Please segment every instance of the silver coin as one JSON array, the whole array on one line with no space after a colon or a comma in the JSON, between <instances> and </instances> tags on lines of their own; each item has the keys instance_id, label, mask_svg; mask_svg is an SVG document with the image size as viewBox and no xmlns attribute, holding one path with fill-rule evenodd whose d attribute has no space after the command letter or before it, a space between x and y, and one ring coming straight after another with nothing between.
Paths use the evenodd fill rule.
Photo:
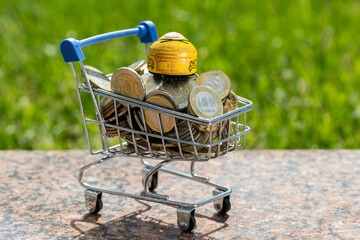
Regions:
<instances>
[{"instance_id":1,"label":"silver coin","mask_svg":"<svg viewBox=\"0 0 360 240\"><path fill-rule=\"evenodd\" d=\"M147 73L141 76L141 77L145 85L146 93L146 95L151 92L157 89L160 83L161 82L157 80L152 73Z\"/></svg>"},{"instance_id":2,"label":"silver coin","mask_svg":"<svg viewBox=\"0 0 360 240\"><path fill-rule=\"evenodd\" d=\"M174 81L168 84L163 86L162 90L168 93L172 96L174 97L178 110L181 111L187 108L188 104L189 95L192 89L196 87L197 85L193 78L189 78L185 80L182 80Z\"/></svg>"},{"instance_id":3,"label":"silver coin","mask_svg":"<svg viewBox=\"0 0 360 240\"><path fill-rule=\"evenodd\" d=\"M129 66L129 68L130 68L136 71L140 76L144 74L148 73L146 61L144 60L137 60L137 61Z\"/></svg>"},{"instance_id":4,"label":"silver coin","mask_svg":"<svg viewBox=\"0 0 360 240\"><path fill-rule=\"evenodd\" d=\"M88 65L84 65L85 69L90 81L91 85L94 87L96 87L107 91L111 91L110 82L104 73L94 67Z\"/></svg>"},{"instance_id":5,"label":"silver coin","mask_svg":"<svg viewBox=\"0 0 360 240\"><path fill-rule=\"evenodd\" d=\"M206 86L214 90L219 96L222 101L229 93L231 89L231 81L229 77L224 73L220 71L212 70L214 71L210 71L200 74L200 75L196 80L199 86Z\"/></svg>"}]
</instances>

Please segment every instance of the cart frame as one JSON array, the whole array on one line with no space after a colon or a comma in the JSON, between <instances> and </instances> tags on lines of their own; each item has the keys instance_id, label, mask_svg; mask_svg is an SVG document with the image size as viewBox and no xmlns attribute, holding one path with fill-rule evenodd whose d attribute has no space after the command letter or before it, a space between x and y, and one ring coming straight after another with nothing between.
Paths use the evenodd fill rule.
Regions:
<instances>
[{"instance_id":1,"label":"cart frame","mask_svg":"<svg viewBox=\"0 0 360 240\"><path fill-rule=\"evenodd\" d=\"M253 104L250 100L237 96L240 107L230 112L209 120L196 117L164 108L92 87L83 63L85 58L82 52L82 47L103 41L126 36L138 36L141 42L145 44L147 54L148 44L156 41L158 37L155 26L151 21L140 22L136 28L112 32L88 38L80 41L72 38L66 39L61 43L60 48L65 61L69 63L73 74L88 147L91 155L103 155L102 157L82 167L79 172L78 181L85 189L85 204L90 213L98 213L102 208L102 193L105 193L164 204L177 207L177 223L180 229L185 232L191 231L196 227L195 208L214 202L214 207L219 213L224 214L231 209L230 200L231 189L211 182L208 177L198 176L195 171L195 163L207 161L212 158L216 158L245 145L245 133L250 132L250 127L246 126L246 113L253 109ZM84 172L88 169L111 159L117 156L140 158L144 166L143 171L143 183L145 196L93 186L83 179ZM215 188L213 192L213 197L196 203L186 203L169 200L169 196L159 194L152 192L157 186L158 172L160 171L171 174L210 186ZM123 127L107 123L103 119L100 109L102 98L112 99L115 105L120 103L127 107L128 115L135 107L140 110L144 126L144 131L140 131L134 127L131 116L129 122L130 128ZM147 129L144 114L144 109L156 111L161 133L153 133ZM210 129L210 138L207 144L196 142L192 128L194 124L206 126ZM161 114L166 114L173 117L175 128L175 137L166 136L161 128ZM95 151L93 150L88 128L88 124L97 125L102 149ZM163 167L175 161L190 161L190 175ZM94 104L95 118L86 117L81 94L90 94ZM181 140L176 122L181 120L186 122L192 141ZM118 141L115 145L111 145L110 137L106 133L106 127L116 129L118 133ZM176 143L179 151L179 155L172 154L166 145L166 140ZM83 83L79 83L73 62L78 62L84 79ZM152 149L150 139L157 139L163 146L159 149ZM190 156L182 151L185 144L194 148L194 154ZM137 144L137 136L142 136L148 143L144 146ZM123 131L131 134L130 139L125 139L120 136ZM150 163L145 159L156 159L162 161L155 165ZM222 138L221 132L225 128L227 132L226 136ZM218 137L214 140L211 136L219 131ZM134 150L128 151L129 143L133 146ZM117 110L115 106L115 116L117 116ZM106 76L111 77L111 73Z\"/></svg>"}]
</instances>

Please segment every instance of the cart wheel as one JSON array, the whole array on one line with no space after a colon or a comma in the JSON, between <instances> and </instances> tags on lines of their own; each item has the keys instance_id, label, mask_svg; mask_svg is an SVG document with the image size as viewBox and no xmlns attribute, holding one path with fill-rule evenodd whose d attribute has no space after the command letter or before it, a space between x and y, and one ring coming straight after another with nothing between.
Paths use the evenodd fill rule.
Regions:
<instances>
[{"instance_id":1,"label":"cart wheel","mask_svg":"<svg viewBox=\"0 0 360 240\"><path fill-rule=\"evenodd\" d=\"M158 184L158 172L155 172L152 176L149 187L149 191L154 191L156 188Z\"/></svg>"},{"instance_id":2,"label":"cart wheel","mask_svg":"<svg viewBox=\"0 0 360 240\"><path fill-rule=\"evenodd\" d=\"M88 190L85 191L85 203L87 208L91 214L96 214L101 211L103 207L102 196L102 192L98 192L94 191L88 189Z\"/></svg>"},{"instance_id":3,"label":"cart wheel","mask_svg":"<svg viewBox=\"0 0 360 240\"><path fill-rule=\"evenodd\" d=\"M101 199L102 198L98 198L96 202L96 205L93 211L90 211L91 214L95 214L99 213L102 209L103 207L103 203Z\"/></svg>"},{"instance_id":4,"label":"cart wheel","mask_svg":"<svg viewBox=\"0 0 360 240\"><path fill-rule=\"evenodd\" d=\"M189 224L188 228L184 230L181 230L187 233L190 232L195 228L196 224L196 220L193 214L190 216Z\"/></svg>"},{"instance_id":5,"label":"cart wheel","mask_svg":"<svg viewBox=\"0 0 360 240\"><path fill-rule=\"evenodd\" d=\"M215 209L222 215L224 215L231 209L230 196L227 196L223 198L223 201L222 206L218 205L215 205Z\"/></svg>"},{"instance_id":6,"label":"cart wheel","mask_svg":"<svg viewBox=\"0 0 360 240\"><path fill-rule=\"evenodd\" d=\"M177 221L178 226L182 231L187 233L192 231L196 226L196 220L194 215L195 213L195 209L191 210L190 214L189 216L189 211L184 210L186 211L184 212L182 214L180 209L180 215L179 212L179 208L178 210L178 223Z\"/></svg>"}]
</instances>

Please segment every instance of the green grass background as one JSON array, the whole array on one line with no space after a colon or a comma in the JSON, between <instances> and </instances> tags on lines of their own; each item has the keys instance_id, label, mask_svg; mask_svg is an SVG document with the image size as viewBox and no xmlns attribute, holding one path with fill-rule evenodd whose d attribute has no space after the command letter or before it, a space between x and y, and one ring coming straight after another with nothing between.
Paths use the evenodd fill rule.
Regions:
<instances>
[{"instance_id":1,"label":"green grass background","mask_svg":"<svg viewBox=\"0 0 360 240\"><path fill-rule=\"evenodd\" d=\"M359 99L360 73L360 1L354 1L209 1L72 1L68 0L56 1L0 1L0 149L62 149L87 148L73 79L69 65L63 61L59 48L60 42L67 37L81 39L102 33L134 27L144 20L151 20L155 23L159 36L171 31L180 32L198 48L198 73L210 70L222 70L230 76L236 93L254 102L254 110L249 113L247 123L253 129L247 136L247 149L258 148L290 149L299 148L360 148L360 103ZM140 58L145 58L144 49L136 36L98 44L84 48L85 62L109 73L122 66L127 66ZM90 100L84 103L91 105Z\"/></svg>"}]
</instances>

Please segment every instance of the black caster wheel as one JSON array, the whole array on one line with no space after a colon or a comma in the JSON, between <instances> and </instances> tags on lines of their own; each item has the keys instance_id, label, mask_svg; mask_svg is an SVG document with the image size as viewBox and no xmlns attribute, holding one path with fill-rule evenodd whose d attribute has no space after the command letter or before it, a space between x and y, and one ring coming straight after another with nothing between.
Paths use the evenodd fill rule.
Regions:
<instances>
[{"instance_id":1,"label":"black caster wheel","mask_svg":"<svg viewBox=\"0 0 360 240\"><path fill-rule=\"evenodd\" d=\"M96 214L101 211L103 207L102 196L102 192L93 191L88 189L88 190L85 191L85 204L90 214Z\"/></svg>"},{"instance_id":2,"label":"black caster wheel","mask_svg":"<svg viewBox=\"0 0 360 240\"><path fill-rule=\"evenodd\" d=\"M196 227L196 220L194 214L195 216L195 209L194 209L190 212L188 211L184 213L183 211L182 214L180 209L180 216L179 213L179 209L178 212L178 226L183 232L188 233L195 229Z\"/></svg>"},{"instance_id":3,"label":"black caster wheel","mask_svg":"<svg viewBox=\"0 0 360 240\"><path fill-rule=\"evenodd\" d=\"M156 172L152 175L151 180L149 186L149 191L151 191L151 192L155 190L158 185L158 172Z\"/></svg>"},{"instance_id":4,"label":"black caster wheel","mask_svg":"<svg viewBox=\"0 0 360 240\"><path fill-rule=\"evenodd\" d=\"M196 224L196 220L194 214L195 211L193 211L191 217L190 215L189 225L187 229L183 230L184 232L188 233L190 232L195 228Z\"/></svg>"},{"instance_id":5,"label":"black caster wheel","mask_svg":"<svg viewBox=\"0 0 360 240\"><path fill-rule=\"evenodd\" d=\"M102 209L103 207L103 203L101 197L96 200L96 204L93 211L90 211L91 214L95 214L99 213Z\"/></svg>"},{"instance_id":6,"label":"black caster wheel","mask_svg":"<svg viewBox=\"0 0 360 240\"><path fill-rule=\"evenodd\" d=\"M224 215L231 209L230 196L227 196L223 198L223 200L222 207L215 207L219 214Z\"/></svg>"}]
</instances>

